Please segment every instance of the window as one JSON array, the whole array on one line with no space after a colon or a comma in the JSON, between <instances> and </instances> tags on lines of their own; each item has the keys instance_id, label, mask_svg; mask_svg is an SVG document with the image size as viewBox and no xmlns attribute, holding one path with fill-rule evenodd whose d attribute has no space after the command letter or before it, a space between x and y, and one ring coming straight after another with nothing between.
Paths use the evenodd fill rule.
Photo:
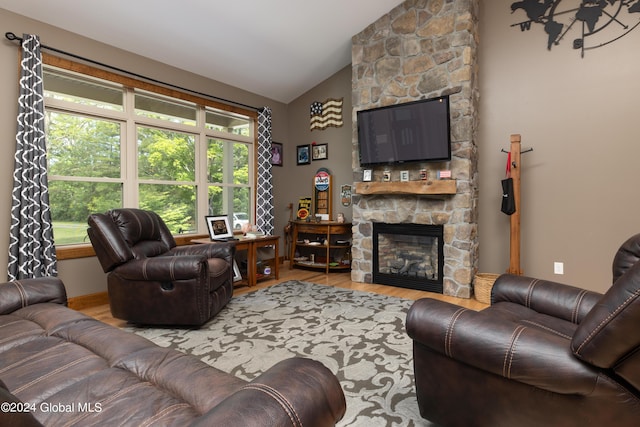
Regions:
<instances>
[{"instance_id":1,"label":"window","mask_svg":"<svg viewBox=\"0 0 640 427\"><path fill-rule=\"evenodd\" d=\"M87 215L119 207L136 207L156 211L167 224L172 233L206 233L205 215L228 214L235 226L253 219L255 192L255 113L227 106L187 94L183 94L57 58L45 60L44 78L50 197L56 245L87 243Z\"/></svg>"}]
</instances>

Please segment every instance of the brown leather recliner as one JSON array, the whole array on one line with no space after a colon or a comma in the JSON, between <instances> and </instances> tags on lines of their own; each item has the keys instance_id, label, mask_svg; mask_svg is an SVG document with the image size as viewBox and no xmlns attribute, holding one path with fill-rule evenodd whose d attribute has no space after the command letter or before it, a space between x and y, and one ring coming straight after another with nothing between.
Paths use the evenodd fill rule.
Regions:
<instances>
[{"instance_id":1,"label":"brown leather recliner","mask_svg":"<svg viewBox=\"0 0 640 427\"><path fill-rule=\"evenodd\" d=\"M235 253L235 245L229 242L182 246L178 247L166 225L156 213L137 209L115 209L103 214L91 214L88 219L88 234L104 272L108 274L108 291L112 316L138 324L200 326L217 314L231 299L233 291L233 260Z\"/></svg>"},{"instance_id":2,"label":"brown leather recliner","mask_svg":"<svg viewBox=\"0 0 640 427\"><path fill-rule=\"evenodd\" d=\"M640 422L640 254L640 233L623 244L613 260L613 285L604 295L553 282L512 275L501 275L492 287L491 307L478 312L432 299L423 299L415 302L407 316L407 332L414 341L414 362L417 397L421 415L434 422L446 426L635 426Z\"/></svg>"}]
</instances>

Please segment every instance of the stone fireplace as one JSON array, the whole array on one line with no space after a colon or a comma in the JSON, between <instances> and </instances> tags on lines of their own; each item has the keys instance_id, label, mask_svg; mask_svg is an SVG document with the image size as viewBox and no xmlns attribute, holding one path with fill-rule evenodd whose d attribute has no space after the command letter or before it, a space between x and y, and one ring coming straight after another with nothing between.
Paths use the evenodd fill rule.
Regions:
<instances>
[{"instance_id":1,"label":"stone fireplace","mask_svg":"<svg viewBox=\"0 0 640 427\"><path fill-rule=\"evenodd\" d=\"M373 222L373 282L377 283L441 293L443 289L443 268L444 264L443 243L443 226L439 225L405 224L390 224Z\"/></svg>"},{"instance_id":2,"label":"stone fireplace","mask_svg":"<svg viewBox=\"0 0 640 427\"><path fill-rule=\"evenodd\" d=\"M478 99L477 56L478 17L478 0L407 0L353 37L352 42L353 166L355 189L353 200L353 220L352 281L378 284L378 272L374 280L374 264L379 262L373 255L374 224L436 225L442 228L442 294L470 298L472 279L477 271L478 259L477 220L478 187L477 182L477 148L476 144ZM449 162L388 165L373 168L372 182L381 184L383 172L391 172L390 191L360 192L363 170L359 163L357 136L356 111L443 95L450 96L452 157ZM451 170L455 191L432 192L414 191L414 182L400 182L400 171L408 171L410 181L420 181L421 170L427 170L427 185L436 184L438 170ZM399 265L401 261L387 261Z\"/></svg>"}]
</instances>

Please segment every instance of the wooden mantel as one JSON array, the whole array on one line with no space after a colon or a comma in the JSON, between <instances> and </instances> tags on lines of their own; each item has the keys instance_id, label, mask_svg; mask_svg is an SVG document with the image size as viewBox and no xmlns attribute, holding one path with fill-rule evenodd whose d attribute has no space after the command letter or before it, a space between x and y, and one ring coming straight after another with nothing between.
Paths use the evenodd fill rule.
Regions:
<instances>
[{"instance_id":1,"label":"wooden mantel","mask_svg":"<svg viewBox=\"0 0 640 427\"><path fill-rule=\"evenodd\" d=\"M355 183L355 193L365 195L388 194L408 194L431 195L443 195L456 194L457 188L455 180L427 180L429 181L387 182L359 182Z\"/></svg>"}]
</instances>

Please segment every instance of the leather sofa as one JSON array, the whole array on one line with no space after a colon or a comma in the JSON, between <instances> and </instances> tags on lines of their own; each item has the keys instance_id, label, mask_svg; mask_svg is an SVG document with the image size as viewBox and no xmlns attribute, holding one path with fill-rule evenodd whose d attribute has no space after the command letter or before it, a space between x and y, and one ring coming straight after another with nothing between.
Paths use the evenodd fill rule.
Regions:
<instances>
[{"instance_id":1,"label":"leather sofa","mask_svg":"<svg viewBox=\"0 0 640 427\"><path fill-rule=\"evenodd\" d=\"M577 426L635 426L640 424L640 257L640 234L629 239L620 247L613 261L613 284L604 295L555 282L506 274L499 277L492 288L490 307L478 312L432 299L417 300L411 307L406 322L407 331L414 343L415 384L420 412L423 417L443 426Z\"/></svg>"},{"instance_id":2,"label":"leather sofa","mask_svg":"<svg viewBox=\"0 0 640 427\"><path fill-rule=\"evenodd\" d=\"M0 284L0 425L5 426L198 426L331 426L343 417L346 405L343 392L336 377L321 363L309 359L293 358L280 362L252 381L247 382L208 365L196 358L171 349L160 347L141 337L98 321L66 307L66 294L62 282L56 278L39 278Z\"/></svg>"},{"instance_id":3,"label":"leather sofa","mask_svg":"<svg viewBox=\"0 0 640 427\"><path fill-rule=\"evenodd\" d=\"M167 325L200 326L216 315L231 299L233 291L233 260L236 246L232 243L215 243L196 245L178 246L163 220L154 212L137 209L115 209L103 214L91 214L88 219L88 234L100 263L107 276L110 305L113 317L134 323L149 325Z\"/></svg>"}]
</instances>

